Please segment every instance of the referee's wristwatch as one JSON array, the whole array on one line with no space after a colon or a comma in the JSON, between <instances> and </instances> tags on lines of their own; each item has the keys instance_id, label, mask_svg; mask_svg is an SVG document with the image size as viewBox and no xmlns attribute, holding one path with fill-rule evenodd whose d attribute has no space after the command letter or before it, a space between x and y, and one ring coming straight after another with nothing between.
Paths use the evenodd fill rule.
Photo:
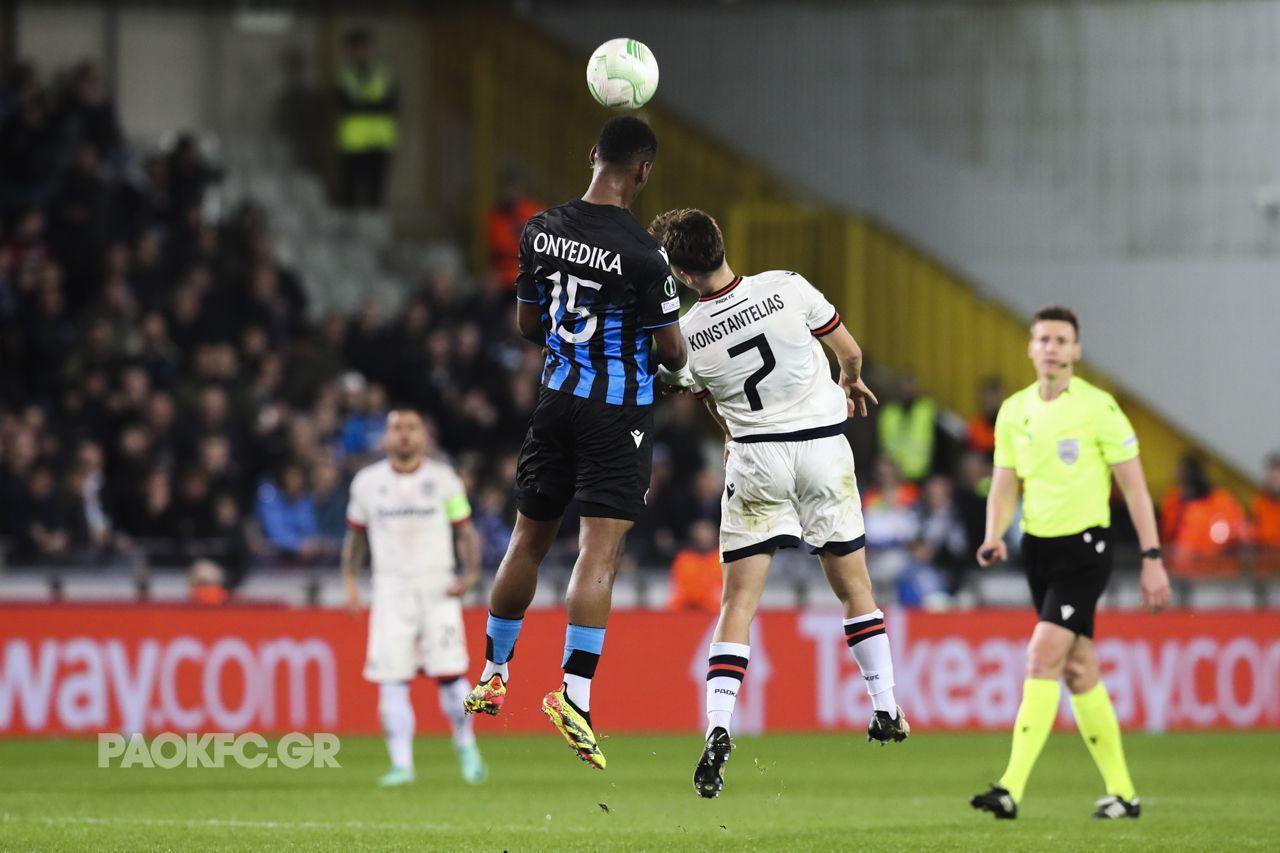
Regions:
<instances>
[{"instance_id":1,"label":"referee's wristwatch","mask_svg":"<svg viewBox=\"0 0 1280 853\"><path fill-rule=\"evenodd\" d=\"M1141 556L1143 560L1152 559L1161 559L1162 555L1161 549L1157 547L1153 547L1142 551Z\"/></svg>"}]
</instances>

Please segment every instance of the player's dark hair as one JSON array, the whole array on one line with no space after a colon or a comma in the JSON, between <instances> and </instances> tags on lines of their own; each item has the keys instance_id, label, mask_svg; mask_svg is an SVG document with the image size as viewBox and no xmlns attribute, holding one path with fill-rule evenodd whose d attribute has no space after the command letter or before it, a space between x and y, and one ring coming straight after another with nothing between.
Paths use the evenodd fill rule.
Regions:
<instances>
[{"instance_id":1,"label":"player's dark hair","mask_svg":"<svg viewBox=\"0 0 1280 853\"><path fill-rule=\"evenodd\" d=\"M656 135L647 123L633 116L620 116L611 119L603 126L596 143L597 157L607 164L618 166L627 166L646 161L651 161L656 157L658 146Z\"/></svg>"},{"instance_id":2,"label":"player's dark hair","mask_svg":"<svg viewBox=\"0 0 1280 853\"><path fill-rule=\"evenodd\" d=\"M1061 321L1070 323L1075 331L1077 338L1079 337L1079 323L1076 314L1069 308L1059 305L1043 307L1033 316L1033 324L1042 321Z\"/></svg>"},{"instance_id":3,"label":"player's dark hair","mask_svg":"<svg viewBox=\"0 0 1280 853\"><path fill-rule=\"evenodd\" d=\"M714 218L699 209L679 209L660 214L651 222L650 231L666 250L671 264L693 274L707 274L719 269L724 261L725 251L723 236Z\"/></svg>"}]
</instances>

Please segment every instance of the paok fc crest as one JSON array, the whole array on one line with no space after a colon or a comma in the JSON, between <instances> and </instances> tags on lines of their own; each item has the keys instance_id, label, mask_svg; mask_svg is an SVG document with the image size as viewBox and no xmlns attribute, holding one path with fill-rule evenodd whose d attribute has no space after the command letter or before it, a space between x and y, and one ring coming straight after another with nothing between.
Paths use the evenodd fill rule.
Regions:
<instances>
[{"instance_id":1,"label":"paok fc crest","mask_svg":"<svg viewBox=\"0 0 1280 853\"><path fill-rule=\"evenodd\" d=\"M1059 458L1068 466L1072 465L1078 460L1080 452L1080 443L1078 439L1060 439L1057 443L1057 450Z\"/></svg>"}]
</instances>

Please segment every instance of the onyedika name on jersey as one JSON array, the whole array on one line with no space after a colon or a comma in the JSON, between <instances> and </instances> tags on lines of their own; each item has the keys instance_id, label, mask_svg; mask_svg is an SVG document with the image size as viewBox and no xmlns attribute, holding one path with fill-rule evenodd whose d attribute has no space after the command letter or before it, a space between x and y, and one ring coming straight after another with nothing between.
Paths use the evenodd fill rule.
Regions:
<instances>
[{"instance_id":1,"label":"onyedika name on jersey","mask_svg":"<svg viewBox=\"0 0 1280 853\"><path fill-rule=\"evenodd\" d=\"M785 306L781 294L772 294L760 303L753 303L710 326L693 334L689 339L689 345L695 351L711 343L722 339L725 335L743 328L780 310Z\"/></svg>"},{"instance_id":2,"label":"onyedika name on jersey","mask_svg":"<svg viewBox=\"0 0 1280 853\"><path fill-rule=\"evenodd\" d=\"M538 232L533 238L533 247L536 252L550 255L571 262L594 267L603 271L621 274L620 254L567 238L552 235L545 232Z\"/></svg>"}]
</instances>

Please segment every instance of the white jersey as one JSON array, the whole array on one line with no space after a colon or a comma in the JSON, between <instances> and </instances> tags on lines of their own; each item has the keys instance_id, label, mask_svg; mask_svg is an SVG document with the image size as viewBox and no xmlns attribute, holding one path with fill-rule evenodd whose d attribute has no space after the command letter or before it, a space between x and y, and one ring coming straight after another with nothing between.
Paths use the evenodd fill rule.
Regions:
<instances>
[{"instance_id":1,"label":"white jersey","mask_svg":"<svg viewBox=\"0 0 1280 853\"><path fill-rule=\"evenodd\" d=\"M462 482L449 465L425 458L415 471L400 473L385 459L359 470L352 482L347 513L347 525L367 532L370 544L375 594L379 587L411 582L418 588L443 595L454 579L455 555L452 526L470 518L470 508Z\"/></svg>"},{"instance_id":2,"label":"white jersey","mask_svg":"<svg viewBox=\"0 0 1280 853\"><path fill-rule=\"evenodd\" d=\"M831 368L818 338L835 330L841 323L838 312L812 284L794 271L769 271L752 276L738 277L723 289L700 299L679 321L689 349L688 366L699 398L710 392L734 439L750 436L785 435L803 431L839 428L847 419L846 394L831 377Z\"/></svg>"}]
</instances>

